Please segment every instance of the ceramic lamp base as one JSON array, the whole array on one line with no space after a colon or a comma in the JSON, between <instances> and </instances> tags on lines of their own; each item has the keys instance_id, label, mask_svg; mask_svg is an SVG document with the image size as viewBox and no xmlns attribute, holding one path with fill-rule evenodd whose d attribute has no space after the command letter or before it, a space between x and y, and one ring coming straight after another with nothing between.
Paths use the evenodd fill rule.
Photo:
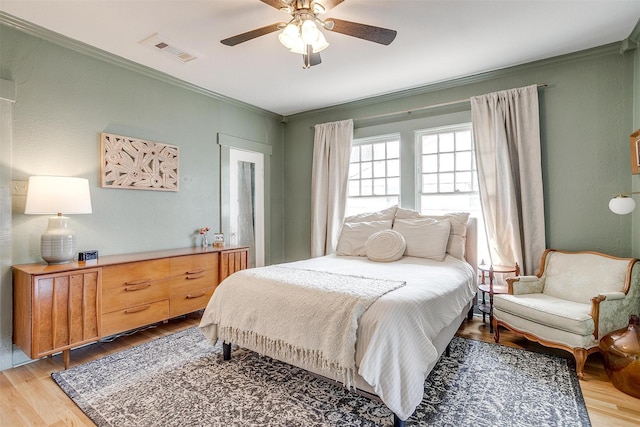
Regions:
<instances>
[{"instance_id":1,"label":"ceramic lamp base","mask_svg":"<svg viewBox=\"0 0 640 427\"><path fill-rule=\"evenodd\" d=\"M41 237L41 256L48 264L63 264L68 263L74 258L76 251L76 239L74 233L69 227L69 218L63 216L49 217L48 227Z\"/></svg>"}]
</instances>

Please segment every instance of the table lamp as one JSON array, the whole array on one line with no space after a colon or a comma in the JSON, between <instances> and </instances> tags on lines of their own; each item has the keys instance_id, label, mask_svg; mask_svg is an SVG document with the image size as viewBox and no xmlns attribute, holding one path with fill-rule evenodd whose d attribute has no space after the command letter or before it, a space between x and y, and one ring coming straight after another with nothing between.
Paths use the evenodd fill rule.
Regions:
<instances>
[{"instance_id":1,"label":"table lamp","mask_svg":"<svg viewBox=\"0 0 640 427\"><path fill-rule=\"evenodd\" d=\"M48 227L41 237L41 256L48 264L62 264L69 263L74 257L76 253L76 238L73 232L69 227L69 218L62 214L87 214L92 213L89 185L88 180L83 178L52 176L33 176L29 178L25 210L25 214L57 214L57 216L49 217Z\"/></svg>"}]
</instances>

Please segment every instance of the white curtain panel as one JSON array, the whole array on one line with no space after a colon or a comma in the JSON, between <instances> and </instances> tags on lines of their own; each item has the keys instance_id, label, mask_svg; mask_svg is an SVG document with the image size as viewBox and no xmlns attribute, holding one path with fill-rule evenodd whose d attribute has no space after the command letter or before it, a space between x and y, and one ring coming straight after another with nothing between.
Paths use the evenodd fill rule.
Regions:
<instances>
[{"instance_id":1,"label":"white curtain panel","mask_svg":"<svg viewBox=\"0 0 640 427\"><path fill-rule=\"evenodd\" d=\"M480 195L492 263L499 265L514 265L517 261L525 275L537 274L542 253L546 247L540 145L539 112L537 85L496 92L471 98L472 122L476 153Z\"/></svg>"},{"instance_id":2,"label":"white curtain panel","mask_svg":"<svg viewBox=\"0 0 640 427\"><path fill-rule=\"evenodd\" d=\"M312 222L311 241L311 256L316 257L334 253L344 217L347 195L347 186L350 155L353 136L353 119L342 121L315 125L312 177L312 201L311 218Z\"/></svg>"}]
</instances>

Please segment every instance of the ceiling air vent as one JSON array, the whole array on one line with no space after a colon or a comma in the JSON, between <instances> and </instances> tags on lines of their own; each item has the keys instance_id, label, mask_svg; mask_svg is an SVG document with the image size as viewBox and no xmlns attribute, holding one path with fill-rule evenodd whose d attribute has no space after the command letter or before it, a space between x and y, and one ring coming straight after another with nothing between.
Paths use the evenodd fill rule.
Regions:
<instances>
[{"instance_id":1,"label":"ceiling air vent","mask_svg":"<svg viewBox=\"0 0 640 427\"><path fill-rule=\"evenodd\" d=\"M140 44L149 46L160 52L173 58L174 59L184 63L197 59L196 55L178 47L173 43L157 33L156 33L141 41Z\"/></svg>"}]
</instances>

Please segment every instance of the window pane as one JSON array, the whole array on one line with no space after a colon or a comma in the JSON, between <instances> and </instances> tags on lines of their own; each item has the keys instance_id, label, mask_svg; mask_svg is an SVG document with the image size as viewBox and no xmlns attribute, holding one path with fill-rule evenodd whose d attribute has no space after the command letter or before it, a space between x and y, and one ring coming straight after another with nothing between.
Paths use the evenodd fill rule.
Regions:
<instances>
[{"instance_id":1,"label":"window pane","mask_svg":"<svg viewBox=\"0 0 640 427\"><path fill-rule=\"evenodd\" d=\"M360 165L357 163L351 163L349 166L349 179L356 179L360 178Z\"/></svg>"},{"instance_id":2,"label":"window pane","mask_svg":"<svg viewBox=\"0 0 640 427\"><path fill-rule=\"evenodd\" d=\"M456 155L456 170L470 170L472 169L472 165L471 160L472 159L470 151L465 151L461 152L457 152Z\"/></svg>"},{"instance_id":3,"label":"window pane","mask_svg":"<svg viewBox=\"0 0 640 427\"><path fill-rule=\"evenodd\" d=\"M424 173L428 173L437 172L438 168L438 156L436 155L427 155L422 157L422 172Z\"/></svg>"},{"instance_id":4,"label":"window pane","mask_svg":"<svg viewBox=\"0 0 640 427\"><path fill-rule=\"evenodd\" d=\"M387 181L387 194L400 194L400 179L398 178L388 178Z\"/></svg>"},{"instance_id":5,"label":"window pane","mask_svg":"<svg viewBox=\"0 0 640 427\"><path fill-rule=\"evenodd\" d=\"M438 193L438 174L424 174L422 177L422 193Z\"/></svg>"},{"instance_id":6,"label":"window pane","mask_svg":"<svg viewBox=\"0 0 640 427\"><path fill-rule=\"evenodd\" d=\"M386 161L377 161L373 162L373 174L374 178L385 177L385 169L386 171L385 165Z\"/></svg>"},{"instance_id":7,"label":"window pane","mask_svg":"<svg viewBox=\"0 0 640 427\"><path fill-rule=\"evenodd\" d=\"M437 135L426 135L422 137L422 153L424 154L428 154L437 153L438 151L438 146L437 142L438 140Z\"/></svg>"},{"instance_id":8,"label":"window pane","mask_svg":"<svg viewBox=\"0 0 640 427\"><path fill-rule=\"evenodd\" d=\"M399 141L395 140L397 141L393 141L387 142L387 158L398 158L400 157L399 152Z\"/></svg>"},{"instance_id":9,"label":"window pane","mask_svg":"<svg viewBox=\"0 0 640 427\"><path fill-rule=\"evenodd\" d=\"M348 181L348 193L350 197L357 196L361 195L360 194L359 192L360 188L360 181L356 180L352 180Z\"/></svg>"},{"instance_id":10,"label":"window pane","mask_svg":"<svg viewBox=\"0 0 640 427\"><path fill-rule=\"evenodd\" d=\"M386 194L386 179L384 178L373 179L374 183L374 186L373 191L374 195L382 195Z\"/></svg>"},{"instance_id":11,"label":"window pane","mask_svg":"<svg viewBox=\"0 0 640 427\"><path fill-rule=\"evenodd\" d=\"M453 152L455 148L454 143L454 134L452 133L443 133L439 135L439 152Z\"/></svg>"},{"instance_id":12,"label":"window pane","mask_svg":"<svg viewBox=\"0 0 640 427\"><path fill-rule=\"evenodd\" d=\"M456 181L456 190L459 191L466 192L473 191L472 182L472 176L471 172L457 172L455 177Z\"/></svg>"},{"instance_id":13,"label":"window pane","mask_svg":"<svg viewBox=\"0 0 640 427\"><path fill-rule=\"evenodd\" d=\"M372 176L372 167L373 167L371 162L361 163L361 178L371 178Z\"/></svg>"},{"instance_id":14,"label":"window pane","mask_svg":"<svg viewBox=\"0 0 640 427\"><path fill-rule=\"evenodd\" d=\"M439 157L439 170L440 172L444 172L453 171L455 166L454 161L454 153L444 153L446 154L441 154Z\"/></svg>"},{"instance_id":15,"label":"window pane","mask_svg":"<svg viewBox=\"0 0 640 427\"><path fill-rule=\"evenodd\" d=\"M364 144L360 146L361 156L361 161L368 161L372 160L372 145L370 144Z\"/></svg>"},{"instance_id":16,"label":"window pane","mask_svg":"<svg viewBox=\"0 0 640 427\"><path fill-rule=\"evenodd\" d=\"M351 151L350 162L359 162L360 158L360 147L358 146L352 146Z\"/></svg>"},{"instance_id":17,"label":"window pane","mask_svg":"<svg viewBox=\"0 0 640 427\"><path fill-rule=\"evenodd\" d=\"M439 191L442 192L453 192L454 190L454 174L452 173L442 173L438 175L440 179Z\"/></svg>"},{"instance_id":18,"label":"window pane","mask_svg":"<svg viewBox=\"0 0 640 427\"><path fill-rule=\"evenodd\" d=\"M393 177L401 175L400 174L400 163L398 159L393 159L395 160L388 160L387 163L387 176Z\"/></svg>"},{"instance_id":19,"label":"window pane","mask_svg":"<svg viewBox=\"0 0 640 427\"><path fill-rule=\"evenodd\" d=\"M386 157L385 151L386 145L385 143L377 143L373 145L373 156L374 160L376 160L385 159Z\"/></svg>"},{"instance_id":20,"label":"window pane","mask_svg":"<svg viewBox=\"0 0 640 427\"><path fill-rule=\"evenodd\" d=\"M372 180L370 179L366 179L361 181L361 187L360 194L363 196L372 195Z\"/></svg>"},{"instance_id":21,"label":"window pane","mask_svg":"<svg viewBox=\"0 0 640 427\"><path fill-rule=\"evenodd\" d=\"M456 132L456 150L460 151L467 150L471 150L471 131L467 130L468 131L464 131Z\"/></svg>"},{"instance_id":22,"label":"window pane","mask_svg":"<svg viewBox=\"0 0 640 427\"><path fill-rule=\"evenodd\" d=\"M347 216L365 212L370 212L386 208L395 205L399 205L399 197L395 195L390 196L385 196L358 197L349 199L346 214Z\"/></svg>"}]
</instances>

